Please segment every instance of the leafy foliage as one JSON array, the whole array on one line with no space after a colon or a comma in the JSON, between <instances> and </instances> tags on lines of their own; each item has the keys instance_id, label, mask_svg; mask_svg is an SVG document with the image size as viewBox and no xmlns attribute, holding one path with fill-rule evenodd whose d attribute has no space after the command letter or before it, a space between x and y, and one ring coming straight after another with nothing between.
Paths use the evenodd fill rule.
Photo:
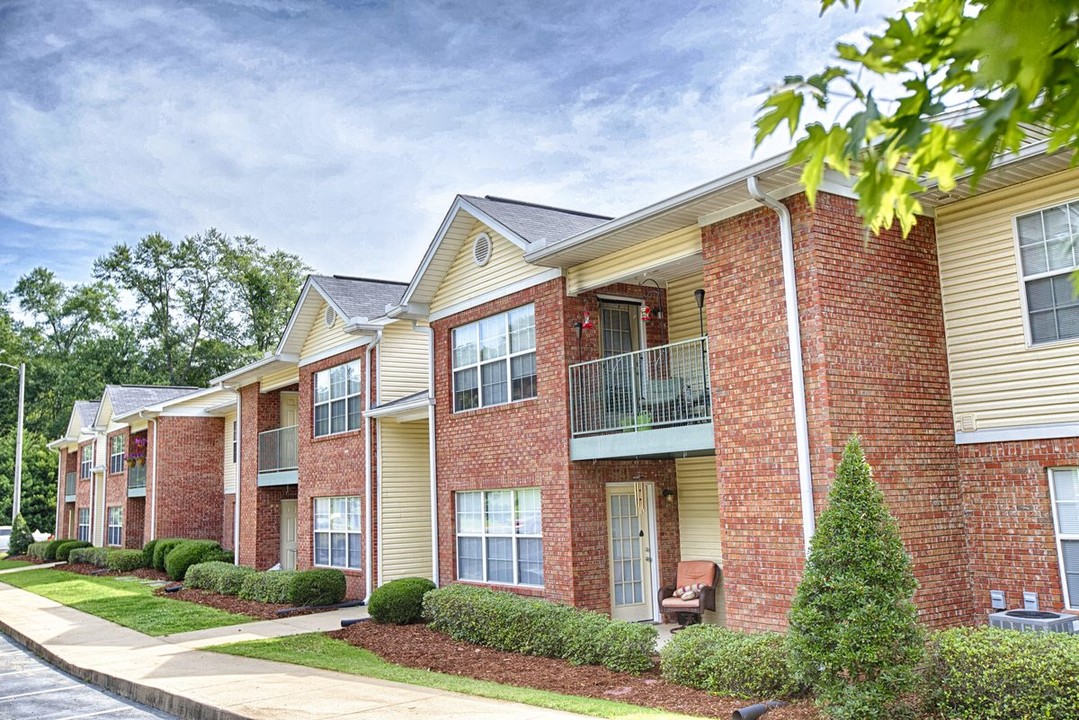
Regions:
<instances>
[{"instance_id":1,"label":"leafy foliage","mask_svg":"<svg viewBox=\"0 0 1079 720\"><path fill-rule=\"evenodd\" d=\"M913 599L917 585L909 555L905 552L895 520L889 513L857 438L849 439L829 495L828 507L820 515L807 562L790 611L791 665L796 679L813 688L830 718L896 718L901 715L900 697L914 686L914 669L924 653L924 641Z\"/></svg>"},{"instance_id":2,"label":"leafy foliage","mask_svg":"<svg viewBox=\"0 0 1079 720\"><path fill-rule=\"evenodd\" d=\"M290 579L288 594L288 600L294 607L334 605L344 600L346 592L346 579L343 572L335 569L322 568L296 572Z\"/></svg>"},{"instance_id":3,"label":"leafy foliage","mask_svg":"<svg viewBox=\"0 0 1079 720\"><path fill-rule=\"evenodd\" d=\"M1079 146L1079 4L1074 0L1028 0L1020 3L997 0L914 0L879 33L868 35L864 48L840 41L834 48L838 63L809 76L790 76L764 101L756 121L756 144L784 127L794 138L807 105L823 110L850 103L857 109L843 121L806 124L791 161L805 163L802 178L812 202L827 166L846 175L856 173L860 212L871 230L878 233L898 220L905 234L923 209L913 194L936 182L943 191L951 191L960 175L969 172L975 184L999 153L1018 150L1034 126L1049 128L1048 151ZM882 103L867 86L881 77L903 87L895 103ZM970 111L959 115L948 109L962 102ZM844 7L860 7L862 0L838 0ZM821 0L822 13L838 1Z\"/></svg>"},{"instance_id":4,"label":"leafy foliage","mask_svg":"<svg viewBox=\"0 0 1079 720\"><path fill-rule=\"evenodd\" d=\"M34 559L41 562L45 562L45 557L51 541L41 541L39 542L31 542L27 547L25 554Z\"/></svg>"},{"instance_id":5,"label":"leafy foliage","mask_svg":"<svg viewBox=\"0 0 1079 720\"><path fill-rule=\"evenodd\" d=\"M31 532L21 512L14 520L10 537L8 553L13 556L22 555L26 554L29 546L33 541Z\"/></svg>"},{"instance_id":6,"label":"leafy foliage","mask_svg":"<svg viewBox=\"0 0 1079 720\"><path fill-rule=\"evenodd\" d=\"M150 568L154 568L155 548L158 542L158 539L154 539L145 544L142 549L144 566Z\"/></svg>"},{"instance_id":7,"label":"leafy foliage","mask_svg":"<svg viewBox=\"0 0 1079 720\"><path fill-rule=\"evenodd\" d=\"M257 572L252 568L219 561L208 561L194 565L189 568L185 577L185 585L190 588L207 590L220 594L234 596L238 594L246 577Z\"/></svg>"},{"instance_id":8,"label":"leafy foliage","mask_svg":"<svg viewBox=\"0 0 1079 720\"><path fill-rule=\"evenodd\" d=\"M107 567L108 561L108 549L99 547L88 546L83 548L74 548L69 551L69 562L73 564L82 563L91 564L102 568Z\"/></svg>"},{"instance_id":9,"label":"leafy foliage","mask_svg":"<svg viewBox=\"0 0 1079 720\"><path fill-rule=\"evenodd\" d=\"M111 549L107 551L106 560L106 567L110 570L123 572L127 572L144 567L143 556L141 550L118 549Z\"/></svg>"},{"instance_id":10,"label":"leafy foliage","mask_svg":"<svg viewBox=\"0 0 1079 720\"><path fill-rule=\"evenodd\" d=\"M375 589L372 593L368 603L368 609L371 619L380 623L403 625L420 621L423 613L423 598L426 593L435 589L435 584L427 578L409 577L394 580Z\"/></svg>"},{"instance_id":11,"label":"leafy foliage","mask_svg":"<svg viewBox=\"0 0 1079 720\"><path fill-rule=\"evenodd\" d=\"M279 570L277 571L266 571L253 573L244 578L238 595L242 599L275 604L285 604L289 603L291 581L296 571Z\"/></svg>"},{"instance_id":12,"label":"leafy foliage","mask_svg":"<svg viewBox=\"0 0 1079 720\"><path fill-rule=\"evenodd\" d=\"M157 570L162 571L166 571L166 566L167 558L171 551L188 540L181 538L158 538L153 550L153 560L152 567Z\"/></svg>"},{"instance_id":13,"label":"leafy foliage","mask_svg":"<svg viewBox=\"0 0 1079 720\"><path fill-rule=\"evenodd\" d=\"M170 578L176 581L183 580L189 567L203 561L212 553L221 551L220 543L210 540L186 540L177 544L169 550L163 551L164 559L164 568Z\"/></svg>"},{"instance_id":14,"label":"leafy foliage","mask_svg":"<svg viewBox=\"0 0 1079 720\"><path fill-rule=\"evenodd\" d=\"M69 561L71 551L80 548L85 548L93 546L88 541L71 540L62 543L56 550L56 559L59 561Z\"/></svg>"},{"instance_id":15,"label":"leafy foliage","mask_svg":"<svg viewBox=\"0 0 1079 720\"><path fill-rule=\"evenodd\" d=\"M44 560L48 562L53 562L57 560L57 552L60 546L71 541L70 539L57 539L48 542L44 554Z\"/></svg>"}]
</instances>

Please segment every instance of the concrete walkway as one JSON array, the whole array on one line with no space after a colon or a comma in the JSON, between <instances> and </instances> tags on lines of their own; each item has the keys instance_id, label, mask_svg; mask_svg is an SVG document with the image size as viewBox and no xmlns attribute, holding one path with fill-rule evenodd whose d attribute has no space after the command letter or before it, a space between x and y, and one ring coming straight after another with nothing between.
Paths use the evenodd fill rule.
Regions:
<instances>
[{"instance_id":1,"label":"concrete walkway","mask_svg":"<svg viewBox=\"0 0 1079 720\"><path fill-rule=\"evenodd\" d=\"M170 643L192 649L243 641L281 637L291 635L337 630L341 629L341 621L347 619L368 618L367 607L354 607L319 613L210 629L164 636L159 639Z\"/></svg>"},{"instance_id":2,"label":"concrete walkway","mask_svg":"<svg viewBox=\"0 0 1079 720\"><path fill-rule=\"evenodd\" d=\"M155 639L0 582L0 629L64 671L128 698L178 716L195 720L278 719L323 720L337 718L359 720L455 718L486 720L567 720L585 716L275 662L202 652L191 647L252 637L270 637L311 630L316 624L338 622L342 616L356 617L358 608L334 612L335 617L316 615Z\"/></svg>"},{"instance_id":3,"label":"concrete walkway","mask_svg":"<svg viewBox=\"0 0 1079 720\"><path fill-rule=\"evenodd\" d=\"M59 565L67 564L64 562L52 562L54 563L34 564L1 570L0 571L0 575L37 569L45 569L57 567Z\"/></svg>"}]
</instances>

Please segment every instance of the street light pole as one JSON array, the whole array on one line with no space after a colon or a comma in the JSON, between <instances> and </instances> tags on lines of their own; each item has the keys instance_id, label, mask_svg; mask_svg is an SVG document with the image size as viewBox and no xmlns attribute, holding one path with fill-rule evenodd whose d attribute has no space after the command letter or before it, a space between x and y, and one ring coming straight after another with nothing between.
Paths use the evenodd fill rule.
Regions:
<instances>
[{"instance_id":1,"label":"street light pole","mask_svg":"<svg viewBox=\"0 0 1079 720\"><path fill-rule=\"evenodd\" d=\"M19 371L19 387L17 417L17 431L12 511L12 523L19 514L21 507L22 452L23 446L24 407L25 385L25 363L20 363L18 367L0 362L0 366Z\"/></svg>"}]
</instances>

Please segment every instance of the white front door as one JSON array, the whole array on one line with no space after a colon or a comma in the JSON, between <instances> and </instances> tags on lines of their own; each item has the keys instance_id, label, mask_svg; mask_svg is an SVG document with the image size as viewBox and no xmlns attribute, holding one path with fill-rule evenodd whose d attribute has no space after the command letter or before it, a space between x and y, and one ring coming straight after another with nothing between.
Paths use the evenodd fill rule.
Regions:
<instances>
[{"instance_id":1,"label":"white front door","mask_svg":"<svg viewBox=\"0 0 1079 720\"><path fill-rule=\"evenodd\" d=\"M280 563L283 570L294 570L296 566L297 513L297 500L281 500L280 553Z\"/></svg>"},{"instance_id":2,"label":"white front door","mask_svg":"<svg viewBox=\"0 0 1079 720\"><path fill-rule=\"evenodd\" d=\"M280 393L280 427L291 427L298 425L298 393L289 391Z\"/></svg>"},{"instance_id":3,"label":"white front door","mask_svg":"<svg viewBox=\"0 0 1079 720\"><path fill-rule=\"evenodd\" d=\"M656 570L652 551L655 535L654 508L654 486L650 483L619 483L607 485L608 544L609 548L612 615L614 619L632 621L650 621L655 619L654 577Z\"/></svg>"}]
</instances>

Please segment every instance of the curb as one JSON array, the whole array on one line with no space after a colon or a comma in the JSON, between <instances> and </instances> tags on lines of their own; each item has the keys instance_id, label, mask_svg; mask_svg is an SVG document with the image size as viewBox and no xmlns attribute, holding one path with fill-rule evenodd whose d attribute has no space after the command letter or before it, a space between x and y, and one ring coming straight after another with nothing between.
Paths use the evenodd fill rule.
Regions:
<instances>
[{"instance_id":1,"label":"curb","mask_svg":"<svg viewBox=\"0 0 1079 720\"><path fill-rule=\"evenodd\" d=\"M242 715L158 688L125 679L96 670L75 665L65 660L44 645L13 628L0 618L0 630L50 664L79 679L105 689L117 695L186 720L250 720L248 716Z\"/></svg>"}]
</instances>

